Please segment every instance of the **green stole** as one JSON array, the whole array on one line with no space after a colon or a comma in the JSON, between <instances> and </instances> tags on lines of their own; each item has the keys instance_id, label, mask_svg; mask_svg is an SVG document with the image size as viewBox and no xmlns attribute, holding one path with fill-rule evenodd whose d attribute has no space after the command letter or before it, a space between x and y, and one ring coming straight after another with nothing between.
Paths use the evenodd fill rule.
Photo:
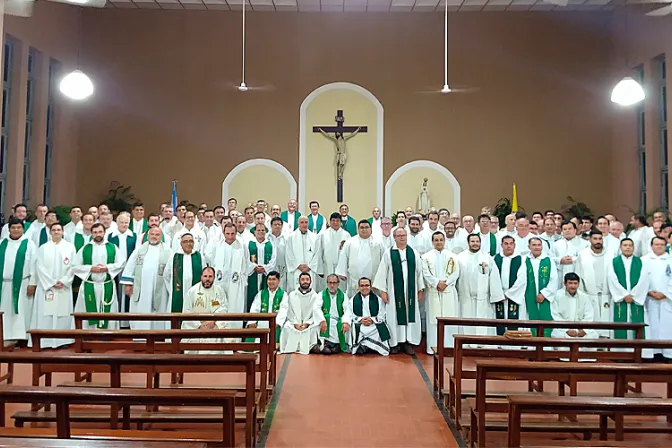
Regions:
<instances>
[{"instance_id":1,"label":"green stole","mask_svg":"<svg viewBox=\"0 0 672 448\"><path fill-rule=\"evenodd\" d=\"M320 214L318 214L314 225L312 220L309 217L313 215L309 215L308 226L308 231L313 232L315 228L319 230L323 228L322 227L324 223L324 217Z\"/></svg>"},{"instance_id":2,"label":"green stole","mask_svg":"<svg viewBox=\"0 0 672 448\"><path fill-rule=\"evenodd\" d=\"M294 211L294 222L293 227L295 227L291 230L296 230L298 227L298 219L299 219L301 215L298 211ZM288 223L288 211L286 210L282 212L280 216L283 222Z\"/></svg>"},{"instance_id":3,"label":"green stole","mask_svg":"<svg viewBox=\"0 0 672 448\"><path fill-rule=\"evenodd\" d=\"M24 231L24 235L25 233L29 228L31 226L31 222L25 221L25 219L23 223Z\"/></svg>"},{"instance_id":4,"label":"green stole","mask_svg":"<svg viewBox=\"0 0 672 448\"><path fill-rule=\"evenodd\" d=\"M45 244L48 240L47 230L46 224L45 227L42 228L40 232L39 241L39 246L37 247L40 247Z\"/></svg>"},{"instance_id":5,"label":"green stole","mask_svg":"<svg viewBox=\"0 0 672 448\"><path fill-rule=\"evenodd\" d=\"M633 301L629 304L623 301L614 304L614 322L628 322L628 304L630 307L631 323L644 323L644 307ZM623 288L627 289L626 275L624 263L621 256L617 256L613 260L612 264L619 283ZM640 278L642 266L642 259L633 255L630 272L630 282L631 288L638 284ZM628 339L627 330L614 330L614 339Z\"/></svg>"},{"instance_id":6,"label":"green stole","mask_svg":"<svg viewBox=\"0 0 672 448\"><path fill-rule=\"evenodd\" d=\"M143 234L142 242L143 244L147 242L148 240L148 231L145 231ZM162 237L161 242L165 243L165 235L162 231Z\"/></svg>"},{"instance_id":7,"label":"green stole","mask_svg":"<svg viewBox=\"0 0 672 448\"><path fill-rule=\"evenodd\" d=\"M404 291L404 284L403 273L399 251L394 248L390 248L393 278L393 285L396 307L397 325L405 325L415 322L416 283L416 262L413 249L407 246L405 250L406 254L408 273L408 282L407 289ZM408 303L408 315L406 308L406 303Z\"/></svg>"},{"instance_id":8,"label":"green stole","mask_svg":"<svg viewBox=\"0 0 672 448\"><path fill-rule=\"evenodd\" d=\"M342 228L347 231L350 235L351 236L355 236L357 233L357 225L355 221L352 217L348 216L347 217L347 218L344 222L343 217L341 217L342 223Z\"/></svg>"},{"instance_id":9,"label":"green stole","mask_svg":"<svg viewBox=\"0 0 672 448\"><path fill-rule=\"evenodd\" d=\"M175 253L173 260L172 273L172 292L171 312L175 313L179 313L183 312L183 300L185 287L183 278L184 270L184 253ZM191 285L187 285L186 289L189 289L200 281L200 277L203 269L201 255L198 251L191 254L192 278Z\"/></svg>"},{"instance_id":10,"label":"green stole","mask_svg":"<svg viewBox=\"0 0 672 448\"><path fill-rule=\"evenodd\" d=\"M260 313L269 313L269 303L270 293L268 289L264 287L260 293L261 304L260 309ZM276 291L273 302L272 313L278 313L282 300L284 297L284 292L280 287ZM276 323L276 345L280 340L281 328ZM254 342L257 338L248 338L250 337L244 339L244 342Z\"/></svg>"},{"instance_id":11,"label":"green stole","mask_svg":"<svg viewBox=\"0 0 672 448\"><path fill-rule=\"evenodd\" d=\"M337 322L337 330L339 343L341 351L345 352L347 349L347 345L344 334L342 330L342 319L343 313L344 292L337 288L336 298L337 302L337 309L339 318ZM323 303L322 308L323 313L326 320L326 331L320 333L320 336L324 338L328 338L330 334L330 326L331 296L329 290L325 288L322 294Z\"/></svg>"},{"instance_id":12,"label":"green stole","mask_svg":"<svg viewBox=\"0 0 672 448\"><path fill-rule=\"evenodd\" d=\"M247 298L245 311L249 313L254 298L259 290L258 283L259 274L253 271L248 277ZM253 263L258 264L257 240L249 241L248 245L250 256L250 261ZM272 256L273 246L270 241L266 241L264 247L264 264L266 265L269 263ZM264 272L261 279L261 290L266 289L267 276Z\"/></svg>"},{"instance_id":13,"label":"green stole","mask_svg":"<svg viewBox=\"0 0 672 448\"><path fill-rule=\"evenodd\" d=\"M20 244L18 249L16 255L12 278L12 289L13 309L15 314L19 314L19 300L26 256L28 244L28 239L24 239ZM6 252L9 238L5 238L0 244L0 268L4 270ZM0 285L0 302L2 297L2 288L4 285L4 279Z\"/></svg>"},{"instance_id":14,"label":"green stole","mask_svg":"<svg viewBox=\"0 0 672 448\"><path fill-rule=\"evenodd\" d=\"M127 253L126 255L128 259L132 253L135 249L136 245L137 235L131 231L132 235L126 237L126 245ZM107 241L115 245L118 249L120 246L119 235L109 236ZM82 241L83 243L83 238Z\"/></svg>"},{"instance_id":15,"label":"green stole","mask_svg":"<svg viewBox=\"0 0 672 448\"><path fill-rule=\"evenodd\" d=\"M496 237L493 233L489 233L490 246L489 249L489 255L493 257L495 256L497 252L496 253L497 245L496 247L497 242Z\"/></svg>"},{"instance_id":16,"label":"green stole","mask_svg":"<svg viewBox=\"0 0 672 448\"><path fill-rule=\"evenodd\" d=\"M78 232L75 232L73 241L76 251L76 253L80 251L82 247L86 244L85 238L89 238L91 237L86 237L82 234ZM82 283L82 278L75 276L72 285L73 290L78 290Z\"/></svg>"},{"instance_id":17,"label":"green stole","mask_svg":"<svg viewBox=\"0 0 672 448\"><path fill-rule=\"evenodd\" d=\"M498 319L519 319L519 305L511 300L497 302L495 305L496 317ZM516 282L519 269L522 263L522 256L513 256L511 260L509 272L509 283L508 288L511 288ZM494 256L494 260L499 270L501 279L503 259L502 255L498 254ZM497 327L497 334L502 336L505 332L505 330L517 330L517 327ZM508 314L504 313L508 308Z\"/></svg>"},{"instance_id":18,"label":"green stole","mask_svg":"<svg viewBox=\"0 0 672 448\"><path fill-rule=\"evenodd\" d=\"M86 312L93 313L98 312L96 299L94 285L90 280L91 272L84 284L84 296ZM111 308L114 289L114 284L109 273L106 273L104 288L104 294L101 300L101 312L109 313ZM82 264L92 266L93 244L86 244L82 250ZM116 249L114 245L110 243L105 243L107 255L106 264L113 264L115 261ZM109 321L88 320L89 325L95 325L100 329L107 329Z\"/></svg>"},{"instance_id":19,"label":"green stole","mask_svg":"<svg viewBox=\"0 0 672 448\"><path fill-rule=\"evenodd\" d=\"M143 218L142 221L142 231L141 231L143 234L147 232L149 229L149 227L148 220ZM132 227L132 222L131 224L131 229Z\"/></svg>"},{"instance_id":20,"label":"green stole","mask_svg":"<svg viewBox=\"0 0 672 448\"><path fill-rule=\"evenodd\" d=\"M528 313L530 320L543 320L552 321L550 302L546 300L539 304L535 301L539 291L546 287L550 280L550 275L551 265L550 258L546 257L540 260L538 279L535 279L534 272L530 258L526 258L527 278L527 284L525 294L525 300ZM544 333L544 337L550 337L552 330L547 328ZM532 329L533 336L536 336L536 330Z\"/></svg>"},{"instance_id":21,"label":"green stole","mask_svg":"<svg viewBox=\"0 0 672 448\"><path fill-rule=\"evenodd\" d=\"M363 311L363 302L361 294L358 292L353 298L353 312L357 317L362 317ZM372 317L378 315L379 307L378 297L372 292L369 295L369 310ZM390 339L390 333L386 324L384 322L380 323L375 323L377 329L380 337L383 342ZM361 329L361 323L355 323L355 344L359 343L359 333Z\"/></svg>"}]
</instances>

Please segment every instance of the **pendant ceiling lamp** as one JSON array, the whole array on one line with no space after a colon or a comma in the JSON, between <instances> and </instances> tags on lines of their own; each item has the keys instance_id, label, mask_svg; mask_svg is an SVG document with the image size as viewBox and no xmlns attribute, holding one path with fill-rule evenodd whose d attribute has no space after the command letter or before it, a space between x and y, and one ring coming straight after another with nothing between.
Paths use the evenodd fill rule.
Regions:
<instances>
[{"instance_id":1,"label":"pendant ceiling lamp","mask_svg":"<svg viewBox=\"0 0 672 448\"><path fill-rule=\"evenodd\" d=\"M612 102L622 106L630 106L639 103L645 99L645 93L641 84L630 76L624 76L613 89L611 95L611 100ZM628 26L628 19L627 4L623 11L625 18L626 66L628 68L627 48Z\"/></svg>"}]
</instances>

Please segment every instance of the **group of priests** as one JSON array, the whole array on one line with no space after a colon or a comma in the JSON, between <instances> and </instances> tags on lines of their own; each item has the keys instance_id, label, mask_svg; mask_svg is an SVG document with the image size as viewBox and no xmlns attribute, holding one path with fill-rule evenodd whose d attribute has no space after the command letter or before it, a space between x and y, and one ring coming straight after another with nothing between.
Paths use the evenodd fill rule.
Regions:
<instances>
[{"instance_id":1,"label":"group of priests","mask_svg":"<svg viewBox=\"0 0 672 448\"><path fill-rule=\"evenodd\" d=\"M318 201L310 201L310 213L300 214L296 200L289 200L286 210L261 200L239 211L237 201L232 197L225 206L191 208L161 204L159 212L146 214L144 203L134 203L131 211L118 213L115 220L107 205L70 209L71 222L62 226L55 213L43 205L37 206L35 222L26 222L26 205L17 204L0 237L0 264L4 267L0 302L6 340L26 341L29 328L62 329L72 328L72 311L153 313L176 312L238 313L277 312L278 335L283 352L412 354L426 332L428 354L437 341L436 317L450 317L582 321L647 322L647 339L670 339L672 331L665 328L665 317L672 314L672 262L668 242L672 229L663 213L656 214L651 227L643 216L633 216L628 236L613 215L570 219L554 212L508 215L502 226L486 206L476 219L439 209L420 216L410 207L386 218L376 206L369 218L355 220L344 203L331 215L321 215ZM590 332L570 328L553 331L555 337L628 337L627 333ZM454 333L489 333L492 329L465 327L448 329L444 343L450 347ZM159 329L165 322L130 322L132 329ZM87 328L115 328L117 321L87 321ZM203 328L243 323L203 322ZM46 346L58 347L69 341L45 341Z\"/></svg>"}]
</instances>

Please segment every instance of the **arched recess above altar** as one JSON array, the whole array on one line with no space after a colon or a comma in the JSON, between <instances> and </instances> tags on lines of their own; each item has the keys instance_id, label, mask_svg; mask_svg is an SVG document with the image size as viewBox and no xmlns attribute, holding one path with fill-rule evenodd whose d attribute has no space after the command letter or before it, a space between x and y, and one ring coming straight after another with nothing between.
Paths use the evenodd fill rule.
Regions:
<instances>
[{"instance_id":1,"label":"arched recess above altar","mask_svg":"<svg viewBox=\"0 0 672 448\"><path fill-rule=\"evenodd\" d=\"M267 202L269 209L272 204L279 204L284 211L290 198L296 198L297 192L297 184L295 178L285 166L271 159L256 158L244 161L232 169L225 178L222 184L222 204L226 205L229 198L235 197L239 205L237 209L241 210L250 203L263 199Z\"/></svg>"},{"instance_id":2,"label":"arched recess above altar","mask_svg":"<svg viewBox=\"0 0 672 448\"><path fill-rule=\"evenodd\" d=\"M373 93L361 86L347 82L336 82L324 85L312 91L303 101L300 109L299 168L298 198L300 211L307 211L309 202L314 199L320 202L323 213L327 214L337 210L340 202L348 203L351 216L368 218L374 205L382 206L384 186L383 167L384 143L384 113L383 106ZM338 174L336 156L337 143L334 139L339 125L347 129L343 134L346 141L341 143L346 149L347 158L343 171L341 182L343 196L342 201L338 200ZM326 137L319 129L328 131Z\"/></svg>"}]
</instances>

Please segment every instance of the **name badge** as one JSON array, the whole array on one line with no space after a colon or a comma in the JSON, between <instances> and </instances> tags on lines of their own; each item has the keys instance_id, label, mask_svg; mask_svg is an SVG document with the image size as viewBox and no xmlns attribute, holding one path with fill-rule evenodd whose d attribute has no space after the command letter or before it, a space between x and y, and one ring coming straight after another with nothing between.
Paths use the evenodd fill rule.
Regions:
<instances>
[{"instance_id":1,"label":"name badge","mask_svg":"<svg viewBox=\"0 0 672 448\"><path fill-rule=\"evenodd\" d=\"M221 270L218 270L217 273L217 280L220 281L222 280L223 276L223 274Z\"/></svg>"},{"instance_id":2,"label":"name badge","mask_svg":"<svg viewBox=\"0 0 672 448\"><path fill-rule=\"evenodd\" d=\"M238 282L239 278L239 273L235 272L234 272L232 276L232 282L234 283Z\"/></svg>"},{"instance_id":3,"label":"name badge","mask_svg":"<svg viewBox=\"0 0 672 448\"><path fill-rule=\"evenodd\" d=\"M47 302L51 302L53 301L55 297L55 293L51 290L47 290L45 294L45 301Z\"/></svg>"}]
</instances>

